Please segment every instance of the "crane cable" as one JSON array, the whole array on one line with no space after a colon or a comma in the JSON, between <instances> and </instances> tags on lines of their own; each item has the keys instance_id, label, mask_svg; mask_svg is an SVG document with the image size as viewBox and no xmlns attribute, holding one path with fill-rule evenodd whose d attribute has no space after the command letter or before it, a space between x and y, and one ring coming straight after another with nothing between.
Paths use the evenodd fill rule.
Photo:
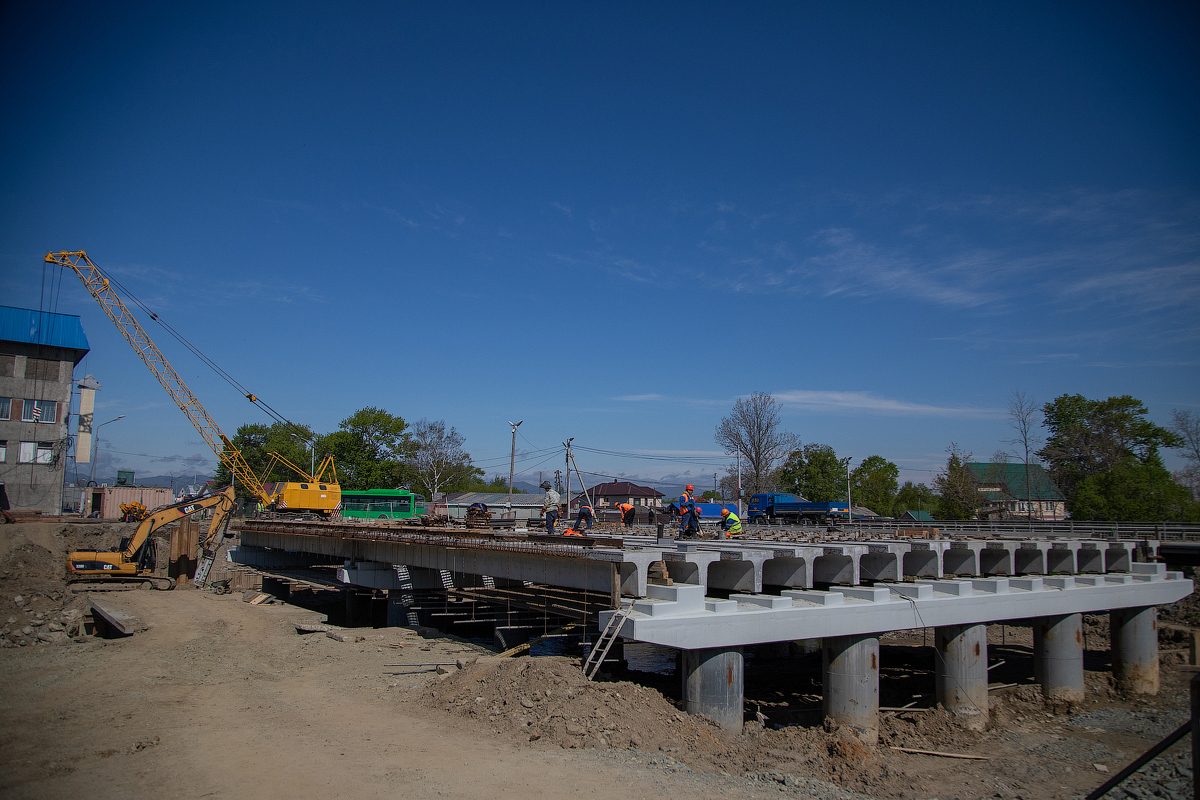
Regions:
<instances>
[{"instance_id":1,"label":"crane cable","mask_svg":"<svg viewBox=\"0 0 1200 800\"><path fill-rule=\"evenodd\" d=\"M169 334L241 394L263 410L267 415L277 422L298 429L302 427L289 420L255 395L164 320L125 286L110 274L93 263L94 268L111 284L120 289L123 297L129 300L163 328Z\"/></svg>"}]
</instances>

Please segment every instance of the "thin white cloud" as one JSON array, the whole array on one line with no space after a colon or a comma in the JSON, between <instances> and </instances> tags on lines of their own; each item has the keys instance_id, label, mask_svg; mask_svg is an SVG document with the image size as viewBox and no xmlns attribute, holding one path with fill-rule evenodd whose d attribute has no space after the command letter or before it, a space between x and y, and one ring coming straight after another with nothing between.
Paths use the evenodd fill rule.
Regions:
<instances>
[{"instance_id":1,"label":"thin white cloud","mask_svg":"<svg viewBox=\"0 0 1200 800\"><path fill-rule=\"evenodd\" d=\"M630 395L613 397L612 399L616 401L632 402L658 401L667 399L664 395L658 394L642 394L638 395Z\"/></svg>"},{"instance_id":2,"label":"thin white cloud","mask_svg":"<svg viewBox=\"0 0 1200 800\"><path fill-rule=\"evenodd\" d=\"M868 392L850 392L803 390L775 392L772 397L785 406L835 411L843 410L894 415L932 415L987 418L1000 417L1005 413L1002 409L936 406L880 397Z\"/></svg>"}]
</instances>

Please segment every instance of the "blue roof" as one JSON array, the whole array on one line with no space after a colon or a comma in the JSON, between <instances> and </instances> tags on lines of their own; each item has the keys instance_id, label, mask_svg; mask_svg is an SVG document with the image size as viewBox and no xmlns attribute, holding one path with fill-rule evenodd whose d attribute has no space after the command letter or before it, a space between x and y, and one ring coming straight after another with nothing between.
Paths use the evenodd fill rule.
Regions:
<instances>
[{"instance_id":1,"label":"blue roof","mask_svg":"<svg viewBox=\"0 0 1200 800\"><path fill-rule=\"evenodd\" d=\"M90 347L79 316L0 306L0 340L73 349L79 351L75 359L76 364L89 351Z\"/></svg>"}]
</instances>

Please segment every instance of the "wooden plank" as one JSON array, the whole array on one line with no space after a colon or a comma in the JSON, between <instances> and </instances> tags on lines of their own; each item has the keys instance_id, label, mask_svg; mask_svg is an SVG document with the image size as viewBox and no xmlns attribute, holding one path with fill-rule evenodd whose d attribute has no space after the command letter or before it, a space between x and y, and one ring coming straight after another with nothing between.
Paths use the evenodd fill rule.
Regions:
<instances>
[{"instance_id":1,"label":"wooden plank","mask_svg":"<svg viewBox=\"0 0 1200 800\"><path fill-rule=\"evenodd\" d=\"M137 618L111 603L107 598L102 601L95 598L89 598L90 605L94 616L99 616L111 627L121 633L127 635L146 630L147 626Z\"/></svg>"}]
</instances>

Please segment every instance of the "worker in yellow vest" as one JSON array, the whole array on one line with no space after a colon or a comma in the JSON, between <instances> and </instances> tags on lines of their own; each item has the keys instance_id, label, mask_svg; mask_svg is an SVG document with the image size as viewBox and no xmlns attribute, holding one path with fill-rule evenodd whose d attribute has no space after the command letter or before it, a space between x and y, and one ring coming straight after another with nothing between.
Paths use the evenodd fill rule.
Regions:
<instances>
[{"instance_id":1,"label":"worker in yellow vest","mask_svg":"<svg viewBox=\"0 0 1200 800\"><path fill-rule=\"evenodd\" d=\"M732 512L727 508L723 508L721 512L721 525L726 534L726 538L731 538L742 533L742 528L741 521L737 514Z\"/></svg>"}]
</instances>

